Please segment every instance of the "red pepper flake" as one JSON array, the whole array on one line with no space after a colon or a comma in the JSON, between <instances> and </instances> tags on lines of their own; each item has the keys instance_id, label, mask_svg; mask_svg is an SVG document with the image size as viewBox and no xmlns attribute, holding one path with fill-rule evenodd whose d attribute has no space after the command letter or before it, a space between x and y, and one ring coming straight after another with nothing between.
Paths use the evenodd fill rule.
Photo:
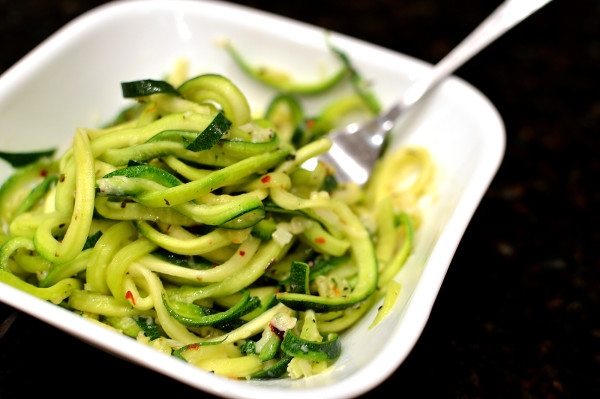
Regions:
<instances>
[{"instance_id":1,"label":"red pepper flake","mask_svg":"<svg viewBox=\"0 0 600 399\"><path fill-rule=\"evenodd\" d=\"M334 285L333 288L335 295L338 296L340 295L340 291L337 286L338 285Z\"/></svg>"},{"instance_id":2,"label":"red pepper flake","mask_svg":"<svg viewBox=\"0 0 600 399\"><path fill-rule=\"evenodd\" d=\"M136 304L134 296L132 292L131 291L127 291L125 298L131 300L132 304L135 306Z\"/></svg>"},{"instance_id":3,"label":"red pepper flake","mask_svg":"<svg viewBox=\"0 0 600 399\"><path fill-rule=\"evenodd\" d=\"M212 266L213 268L218 266L218 264L217 263L213 263Z\"/></svg>"},{"instance_id":4,"label":"red pepper flake","mask_svg":"<svg viewBox=\"0 0 600 399\"><path fill-rule=\"evenodd\" d=\"M276 289L275 292L277 294L279 294L280 290L279 292L279 289Z\"/></svg>"},{"instance_id":5,"label":"red pepper flake","mask_svg":"<svg viewBox=\"0 0 600 399\"><path fill-rule=\"evenodd\" d=\"M156 108L155 106L152 106L147 108L146 109L144 112L146 113L149 113L157 109Z\"/></svg>"},{"instance_id":6,"label":"red pepper flake","mask_svg":"<svg viewBox=\"0 0 600 399\"><path fill-rule=\"evenodd\" d=\"M282 331L277 328L271 323L270 322L270 327L271 331L277 335L280 340L283 340L284 335L285 331Z\"/></svg>"},{"instance_id":7,"label":"red pepper flake","mask_svg":"<svg viewBox=\"0 0 600 399\"><path fill-rule=\"evenodd\" d=\"M241 250L239 252L240 256L245 256L245 251Z\"/></svg>"},{"instance_id":8,"label":"red pepper flake","mask_svg":"<svg viewBox=\"0 0 600 399\"><path fill-rule=\"evenodd\" d=\"M186 347L186 350L198 350L200 347L200 345L198 344L191 344Z\"/></svg>"},{"instance_id":9,"label":"red pepper flake","mask_svg":"<svg viewBox=\"0 0 600 399\"><path fill-rule=\"evenodd\" d=\"M261 179L261 181L264 185L265 184L269 183L271 180L271 176L269 175L267 175L265 176Z\"/></svg>"},{"instance_id":10,"label":"red pepper flake","mask_svg":"<svg viewBox=\"0 0 600 399\"><path fill-rule=\"evenodd\" d=\"M313 119L310 119L306 121L306 125L308 128L312 128L314 126L315 122Z\"/></svg>"},{"instance_id":11,"label":"red pepper flake","mask_svg":"<svg viewBox=\"0 0 600 399\"><path fill-rule=\"evenodd\" d=\"M319 244L323 244L327 242L326 241L324 237L316 237L314 241Z\"/></svg>"},{"instance_id":12,"label":"red pepper flake","mask_svg":"<svg viewBox=\"0 0 600 399\"><path fill-rule=\"evenodd\" d=\"M46 177L48 175L48 171L44 169L43 168L40 172L40 176L42 177Z\"/></svg>"}]
</instances>

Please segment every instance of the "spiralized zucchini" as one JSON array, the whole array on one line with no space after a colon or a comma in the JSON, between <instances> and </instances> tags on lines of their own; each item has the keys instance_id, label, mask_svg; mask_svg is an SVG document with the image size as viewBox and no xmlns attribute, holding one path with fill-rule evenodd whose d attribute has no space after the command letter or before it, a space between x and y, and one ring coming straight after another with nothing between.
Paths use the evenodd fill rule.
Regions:
<instances>
[{"instance_id":1,"label":"spiralized zucchini","mask_svg":"<svg viewBox=\"0 0 600 399\"><path fill-rule=\"evenodd\" d=\"M108 325L136 339L214 373L234 378L302 378L328 370L343 350L339 337L384 296L391 281L395 296L400 288L393 280L412 250L416 203L429 189L433 171L432 161L425 150L414 148L387 155L381 162L367 191L353 184L338 184L333 168L320 162L314 170L303 169L303 162L328 150L331 143L323 132L361 102L357 95L335 101L323 112L323 117L303 115L300 98L278 95L263 118L253 118L246 98L232 81L218 74L201 75L185 81L180 67L172 80L127 82L123 88L135 105L112 125L102 129L77 128L70 148L57 160L42 159L21 168L0 188L0 216L4 231L0 251L0 281ZM388 313L394 298L388 297L384 311ZM396 171L406 172L399 181Z\"/></svg>"}]
</instances>

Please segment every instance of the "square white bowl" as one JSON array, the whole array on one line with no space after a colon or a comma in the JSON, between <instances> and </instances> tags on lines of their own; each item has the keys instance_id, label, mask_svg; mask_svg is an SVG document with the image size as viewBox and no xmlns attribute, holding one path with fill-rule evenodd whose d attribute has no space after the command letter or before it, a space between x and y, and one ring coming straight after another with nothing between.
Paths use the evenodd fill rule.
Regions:
<instances>
[{"instance_id":1,"label":"square white bowl","mask_svg":"<svg viewBox=\"0 0 600 399\"><path fill-rule=\"evenodd\" d=\"M249 79L215 41L228 38L253 62L270 64L289 71L300 79L313 80L335 68L337 61L327 48L323 29L263 12L223 2L203 1L117 1L100 7L81 16L53 35L0 77L0 150L5 151L32 151L69 145L76 127L96 127L115 116L125 103L121 96L120 82L148 78L159 78L173 67L175 60L182 58L189 60L193 73L215 72L229 77L242 89L255 111L262 111L275 92ZM393 373L412 349L425 325L455 250L476 208L500 165L505 150L505 133L502 121L492 104L478 91L462 80L453 77L446 80L394 130L393 147L414 143L427 147L441 173L436 201L432 202L416 235L416 248L397 277L403 288L393 312L378 327L368 330L377 306L342 337L343 353L332 371L306 379L294 381L288 379L260 382L235 381L210 374L88 321L59 307L0 283L0 300L113 354L215 395L245 398L341 398L360 395L373 388ZM331 41L348 54L357 68L373 85L373 89L385 104L391 104L408 84L432 67L416 59L330 31ZM336 89L306 103L309 112L317 110L345 89ZM12 169L3 162L0 166L0 181L5 181Z\"/></svg>"}]
</instances>

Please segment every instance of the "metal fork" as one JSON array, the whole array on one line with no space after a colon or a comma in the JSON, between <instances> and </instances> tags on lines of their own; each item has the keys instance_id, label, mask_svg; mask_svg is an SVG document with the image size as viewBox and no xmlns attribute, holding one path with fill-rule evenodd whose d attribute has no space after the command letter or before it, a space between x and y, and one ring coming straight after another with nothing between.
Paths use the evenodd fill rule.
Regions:
<instances>
[{"instance_id":1,"label":"metal fork","mask_svg":"<svg viewBox=\"0 0 600 399\"><path fill-rule=\"evenodd\" d=\"M328 137L332 140L333 144L331 150L317 158L333 165L337 171L337 177L340 182L355 182L362 186L367 181L376 161L380 156L382 148L388 134L392 129L399 117L416 104L432 89L446 77L452 74L455 70L504 33L546 4L552 0L507 0L502 3L470 34L438 63L424 76L416 81L407 89L398 102L391 106L387 111L364 123L353 123L342 129L329 133Z\"/></svg>"}]
</instances>

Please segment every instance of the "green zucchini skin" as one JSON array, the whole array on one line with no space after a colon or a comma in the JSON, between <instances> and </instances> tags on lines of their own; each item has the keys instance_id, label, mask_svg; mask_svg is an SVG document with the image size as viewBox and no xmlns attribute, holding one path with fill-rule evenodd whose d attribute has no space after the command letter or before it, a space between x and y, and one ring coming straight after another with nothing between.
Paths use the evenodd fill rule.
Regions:
<instances>
[{"instance_id":1,"label":"green zucchini skin","mask_svg":"<svg viewBox=\"0 0 600 399\"><path fill-rule=\"evenodd\" d=\"M206 152L219 143L224 134L229 130L232 124L222 113L218 113L210 123L201 131L171 129L162 131L149 138L146 142L136 145L120 148L107 150L103 155L104 160L114 165L122 165L132 162L145 162L162 156L175 155L188 159L211 164L211 160L223 151ZM205 152L202 154L194 154L199 152ZM242 151L242 156L246 155Z\"/></svg>"},{"instance_id":2,"label":"green zucchini skin","mask_svg":"<svg viewBox=\"0 0 600 399\"><path fill-rule=\"evenodd\" d=\"M27 166L38 162L43 159L51 159L54 155L57 150L53 148L47 150L31 152L10 152L0 151L0 158L9 163L13 168L19 168Z\"/></svg>"},{"instance_id":3,"label":"green zucchini skin","mask_svg":"<svg viewBox=\"0 0 600 399\"><path fill-rule=\"evenodd\" d=\"M360 303L370 296L374 291L373 292L369 292L351 297L344 297L326 298L315 295L301 294L288 292L282 293L277 296L278 301L295 310L302 311L313 310L318 313L326 313L334 311L343 310L356 305Z\"/></svg>"},{"instance_id":4,"label":"green zucchini skin","mask_svg":"<svg viewBox=\"0 0 600 399\"><path fill-rule=\"evenodd\" d=\"M305 294L310 294L309 285L309 274L310 270L308 264L304 262L293 261L291 266L291 270L289 280L290 292L294 293Z\"/></svg>"},{"instance_id":5,"label":"green zucchini skin","mask_svg":"<svg viewBox=\"0 0 600 399\"><path fill-rule=\"evenodd\" d=\"M220 139L211 146L205 144L201 147L192 147L192 143L197 143L202 134L196 131L176 130L165 130L152 137L143 143L127 147L107 150L102 156L103 160L114 165L125 165L132 160L138 162L146 162L158 157L162 157L172 155L186 161L201 165L220 167L228 166L240 160L263 153L277 150L280 143L278 135L274 133L269 141L259 142L253 142L238 140Z\"/></svg>"},{"instance_id":6,"label":"green zucchini skin","mask_svg":"<svg viewBox=\"0 0 600 399\"><path fill-rule=\"evenodd\" d=\"M260 300L256 297L251 297L249 291L246 290L243 296L236 305L225 311L211 314L201 307L191 303L178 302L174 301L170 303L163 295L163 303L170 315L178 321L183 324L190 327L195 327L210 326L227 323L239 318L251 312L260 306Z\"/></svg>"},{"instance_id":7,"label":"green zucchini skin","mask_svg":"<svg viewBox=\"0 0 600 399\"><path fill-rule=\"evenodd\" d=\"M249 378L257 380L268 379L274 379L282 377L287 371L287 367L290 362L294 357L289 355L284 354L275 364L266 370L253 375Z\"/></svg>"},{"instance_id":8,"label":"green zucchini skin","mask_svg":"<svg viewBox=\"0 0 600 399\"><path fill-rule=\"evenodd\" d=\"M216 341L214 342L204 342L190 343L192 344L185 345L178 349L172 352L172 356L173 356L180 359L185 361L185 359L182 354L184 352L187 350L191 349L195 349L199 347L217 345L223 342L221 341Z\"/></svg>"},{"instance_id":9,"label":"green zucchini skin","mask_svg":"<svg viewBox=\"0 0 600 399\"><path fill-rule=\"evenodd\" d=\"M180 180L165 170L149 165L136 165L119 169L104 176L99 185L98 195L123 197L130 196L134 198L153 189L162 189L176 187L183 184ZM176 210L196 221L205 224L219 226L230 229L242 229L254 226L266 216L263 204L257 197L248 196L234 199L228 203L212 206L205 206L190 204L179 207L175 206Z\"/></svg>"},{"instance_id":10,"label":"green zucchini skin","mask_svg":"<svg viewBox=\"0 0 600 399\"><path fill-rule=\"evenodd\" d=\"M244 95L236 85L230 79L218 74L204 74L188 80L178 87L178 92L185 98L198 103L202 103L211 101L215 102L221 106L224 114L235 126L240 126L251 121L251 116L250 107Z\"/></svg>"},{"instance_id":11,"label":"green zucchini skin","mask_svg":"<svg viewBox=\"0 0 600 399\"><path fill-rule=\"evenodd\" d=\"M165 81L148 79L134 81L124 82L121 83L122 94L124 98L136 98L148 96L154 94L163 93L178 96L181 94L172 85Z\"/></svg>"},{"instance_id":12,"label":"green zucchini skin","mask_svg":"<svg viewBox=\"0 0 600 399\"><path fill-rule=\"evenodd\" d=\"M294 334L292 330L287 330L281 344L281 348L285 354L291 356L313 361L331 361L337 359L341 353L341 343L338 334L330 334L327 340L320 342L306 340Z\"/></svg>"},{"instance_id":13,"label":"green zucchini skin","mask_svg":"<svg viewBox=\"0 0 600 399\"><path fill-rule=\"evenodd\" d=\"M173 187L182 184L182 182L174 176L165 170L154 166L141 164L143 165L136 165L116 170L104 176L103 179L110 179L117 176L132 179L142 179L151 181L166 187Z\"/></svg>"},{"instance_id":14,"label":"green zucchini skin","mask_svg":"<svg viewBox=\"0 0 600 399\"><path fill-rule=\"evenodd\" d=\"M272 217L267 217L269 218L264 218L256 224L253 227L251 234L258 238L262 240L270 240L274 231L276 230L276 224Z\"/></svg>"},{"instance_id":15,"label":"green zucchini skin","mask_svg":"<svg viewBox=\"0 0 600 399\"><path fill-rule=\"evenodd\" d=\"M25 199L19 206L15 212L14 216L16 216L31 209L33 206L45 196L52 186L56 184L58 177L53 175L45 177L39 184L34 187Z\"/></svg>"},{"instance_id":16,"label":"green zucchini skin","mask_svg":"<svg viewBox=\"0 0 600 399\"><path fill-rule=\"evenodd\" d=\"M203 178L163 190L153 190L136 195L136 200L148 206L161 207L175 205L190 201L224 186L241 181L245 178L254 174L267 171L278 164L290 154L291 148L280 148L278 150L261 154L247 158L227 167L220 169L214 171Z\"/></svg>"},{"instance_id":17,"label":"green zucchini skin","mask_svg":"<svg viewBox=\"0 0 600 399\"><path fill-rule=\"evenodd\" d=\"M338 56L341 61L346 67L349 72L351 82L355 91L363 100L367 106L374 114L378 114L381 110L381 106L377 97L374 95L369 86L357 69L353 66L349 56L345 52L328 42L328 45L331 51Z\"/></svg>"},{"instance_id":18,"label":"green zucchini skin","mask_svg":"<svg viewBox=\"0 0 600 399\"><path fill-rule=\"evenodd\" d=\"M246 73L255 80L280 92L290 94L294 94L313 95L327 91L335 86L348 76L348 70L345 64L343 65L330 75L324 79L315 82L305 83L299 83L279 78L279 77L266 73L264 67L255 67L250 65L235 48L231 43L225 43L225 49L237 65Z\"/></svg>"},{"instance_id":19,"label":"green zucchini skin","mask_svg":"<svg viewBox=\"0 0 600 399\"><path fill-rule=\"evenodd\" d=\"M240 215L234 217L223 223L219 224L220 227L228 229L236 230L243 229L251 227L255 225L264 219L266 213L262 206L258 206L253 209L244 209Z\"/></svg>"},{"instance_id":20,"label":"green zucchini skin","mask_svg":"<svg viewBox=\"0 0 600 399\"><path fill-rule=\"evenodd\" d=\"M269 104L265 113L265 118L272 122L281 136L286 140L293 141L294 137L299 134L297 130L301 129L301 125L304 120L304 113L300 104L293 95L283 94L279 94L273 98Z\"/></svg>"},{"instance_id":21,"label":"green zucchini skin","mask_svg":"<svg viewBox=\"0 0 600 399\"><path fill-rule=\"evenodd\" d=\"M153 318L149 317L134 316L132 317L136 324L144 333L148 338L152 341L161 337L160 331L158 325L155 323Z\"/></svg>"},{"instance_id":22,"label":"green zucchini skin","mask_svg":"<svg viewBox=\"0 0 600 399\"><path fill-rule=\"evenodd\" d=\"M262 348L259 355L259 359L264 362L265 361L270 360L274 358L278 352L281 345L281 340L277 334L269 330L269 335L265 344Z\"/></svg>"},{"instance_id":23,"label":"green zucchini skin","mask_svg":"<svg viewBox=\"0 0 600 399\"><path fill-rule=\"evenodd\" d=\"M27 187L38 184L43 180L45 176L49 177L57 173L58 162L43 158L25 166L18 167L14 173L0 186L0 220L1 224L8 224L16 215L17 209L23 206L17 193Z\"/></svg>"},{"instance_id":24,"label":"green zucchini skin","mask_svg":"<svg viewBox=\"0 0 600 399\"><path fill-rule=\"evenodd\" d=\"M224 134L228 131L232 124L232 122L225 117L220 111L205 130L201 133L191 142L186 144L184 148L195 152L209 149L216 145Z\"/></svg>"}]
</instances>

